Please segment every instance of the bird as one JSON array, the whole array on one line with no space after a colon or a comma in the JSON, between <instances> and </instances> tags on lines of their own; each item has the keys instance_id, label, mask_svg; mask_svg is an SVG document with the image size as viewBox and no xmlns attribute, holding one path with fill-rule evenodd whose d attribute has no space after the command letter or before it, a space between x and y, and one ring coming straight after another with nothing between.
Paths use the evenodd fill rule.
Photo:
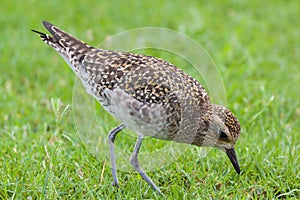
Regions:
<instances>
[{"instance_id":1,"label":"bird","mask_svg":"<svg viewBox=\"0 0 300 200\"><path fill-rule=\"evenodd\" d=\"M239 121L229 109L221 105L214 104L203 86L195 79L174 65L160 58L145 55L102 49L91 46L52 24L46 21L42 21L45 28L49 31L51 35L35 30L31 30L39 35L42 41L57 51L68 64L74 73L79 77L87 93L95 98L107 112L120 121L120 124L108 133L111 167L113 179L112 186L120 187L117 175L116 159L114 145L117 136L125 127L137 133L137 140L129 161L133 167L156 193L162 194L160 189L140 166L138 156L143 139L147 137L204 147L215 147L226 153L236 172L240 175L240 168L234 147L240 135L241 129Z\"/></svg>"}]
</instances>

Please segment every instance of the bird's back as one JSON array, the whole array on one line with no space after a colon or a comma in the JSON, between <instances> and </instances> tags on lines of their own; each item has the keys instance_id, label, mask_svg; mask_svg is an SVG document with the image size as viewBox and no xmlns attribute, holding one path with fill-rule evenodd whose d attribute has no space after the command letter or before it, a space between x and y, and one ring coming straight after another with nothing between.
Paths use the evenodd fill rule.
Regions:
<instances>
[{"instance_id":1,"label":"bird's back","mask_svg":"<svg viewBox=\"0 0 300 200\"><path fill-rule=\"evenodd\" d=\"M209 97L205 90L196 80L168 62L158 58L136 54L98 49L90 46L47 22L43 22L45 26L53 36L40 33L43 41L54 48L67 62L81 80L88 93L96 98L106 110L122 122L129 128L141 135L146 135L168 140L174 139L183 142L189 143L192 141L184 141L193 138L189 134L195 135L199 127L195 127L195 124L204 125L199 124L200 119L204 117L206 107L210 105Z\"/></svg>"}]
</instances>

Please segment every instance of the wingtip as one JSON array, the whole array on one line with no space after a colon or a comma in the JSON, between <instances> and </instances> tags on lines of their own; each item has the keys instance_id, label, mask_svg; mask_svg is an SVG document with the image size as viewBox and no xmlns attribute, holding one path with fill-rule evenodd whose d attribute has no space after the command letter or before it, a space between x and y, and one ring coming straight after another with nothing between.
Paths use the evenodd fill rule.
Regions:
<instances>
[{"instance_id":1,"label":"wingtip","mask_svg":"<svg viewBox=\"0 0 300 200\"><path fill-rule=\"evenodd\" d=\"M31 31L40 35L45 35L45 33L32 29L31 30Z\"/></svg>"},{"instance_id":2,"label":"wingtip","mask_svg":"<svg viewBox=\"0 0 300 200\"><path fill-rule=\"evenodd\" d=\"M50 23L44 20L43 19L42 23L46 28L51 27L54 25Z\"/></svg>"},{"instance_id":3,"label":"wingtip","mask_svg":"<svg viewBox=\"0 0 300 200\"><path fill-rule=\"evenodd\" d=\"M46 21L42 21L42 23L44 26L51 34L56 40L60 40L61 39L60 37L54 29L56 28L56 29L58 28L54 25Z\"/></svg>"}]
</instances>

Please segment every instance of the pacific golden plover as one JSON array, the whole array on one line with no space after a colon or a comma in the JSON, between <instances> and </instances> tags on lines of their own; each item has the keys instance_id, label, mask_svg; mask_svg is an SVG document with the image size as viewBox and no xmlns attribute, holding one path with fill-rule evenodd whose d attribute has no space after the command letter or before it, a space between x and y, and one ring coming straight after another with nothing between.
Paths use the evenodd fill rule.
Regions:
<instances>
[{"instance_id":1,"label":"pacific golden plover","mask_svg":"<svg viewBox=\"0 0 300 200\"><path fill-rule=\"evenodd\" d=\"M43 24L52 35L51 36L35 30L44 42L55 49L64 59L75 73L79 77L87 92L99 101L103 108L123 123L110 131L108 138L110 146L110 152L111 166L113 178L113 185L118 186L118 182L116 168L116 159L114 151L114 142L117 135L120 131L126 127L134 131L138 136L130 161L133 167L152 188L159 193L161 193L159 189L143 170L139 165L138 154L144 137L148 136L163 140L167 140L199 146L216 147L223 151L227 154L237 173L241 173L235 152L234 146L240 135L240 126L238 121L231 111L223 106L211 103L208 95L203 86L193 78L174 66L168 62L158 58L125 52L119 52L108 50L99 49L88 45L50 23L44 21Z\"/></svg>"}]
</instances>

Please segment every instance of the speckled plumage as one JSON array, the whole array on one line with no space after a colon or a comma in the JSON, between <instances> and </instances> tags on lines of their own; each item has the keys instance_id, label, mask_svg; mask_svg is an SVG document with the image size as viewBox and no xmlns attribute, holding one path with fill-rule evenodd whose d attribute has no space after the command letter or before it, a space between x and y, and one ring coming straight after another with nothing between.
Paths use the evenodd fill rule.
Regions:
<instances>
[{"instance_id":1,"label":"speckled plumage","mask_svg":"<svg viewBox=\"0 0 300 200\"><path fill-rule=\"evenodd\" d=\"M88 93L97 99L106 110L122 122L122 126L111 133L111 151L114 155L113 144L116 134L125 127L134 131L139 135L140 141L136 145L137 155L141 141L144 136L149 136L165 140L171 140L182 143L186 143L201 146L215 146L226 152L238 173L239 173L239 168L233 148L240 134L240 126L238 121L234 115L225 107L211 103L208 95L204 88L196 80L168 62L155 57L136 54L99 49L90 46L72 36L47 22L42 22L52 36L36 31L35 32L39 33L43 41L54 48L66 61L81 80ZM150 185L156 191L160 192L150 178L144 177L135 164L135 156L131 161L133 165ZM114 174L114 184L118 184L116 174Z\"/></svg>"}]
</instances>

